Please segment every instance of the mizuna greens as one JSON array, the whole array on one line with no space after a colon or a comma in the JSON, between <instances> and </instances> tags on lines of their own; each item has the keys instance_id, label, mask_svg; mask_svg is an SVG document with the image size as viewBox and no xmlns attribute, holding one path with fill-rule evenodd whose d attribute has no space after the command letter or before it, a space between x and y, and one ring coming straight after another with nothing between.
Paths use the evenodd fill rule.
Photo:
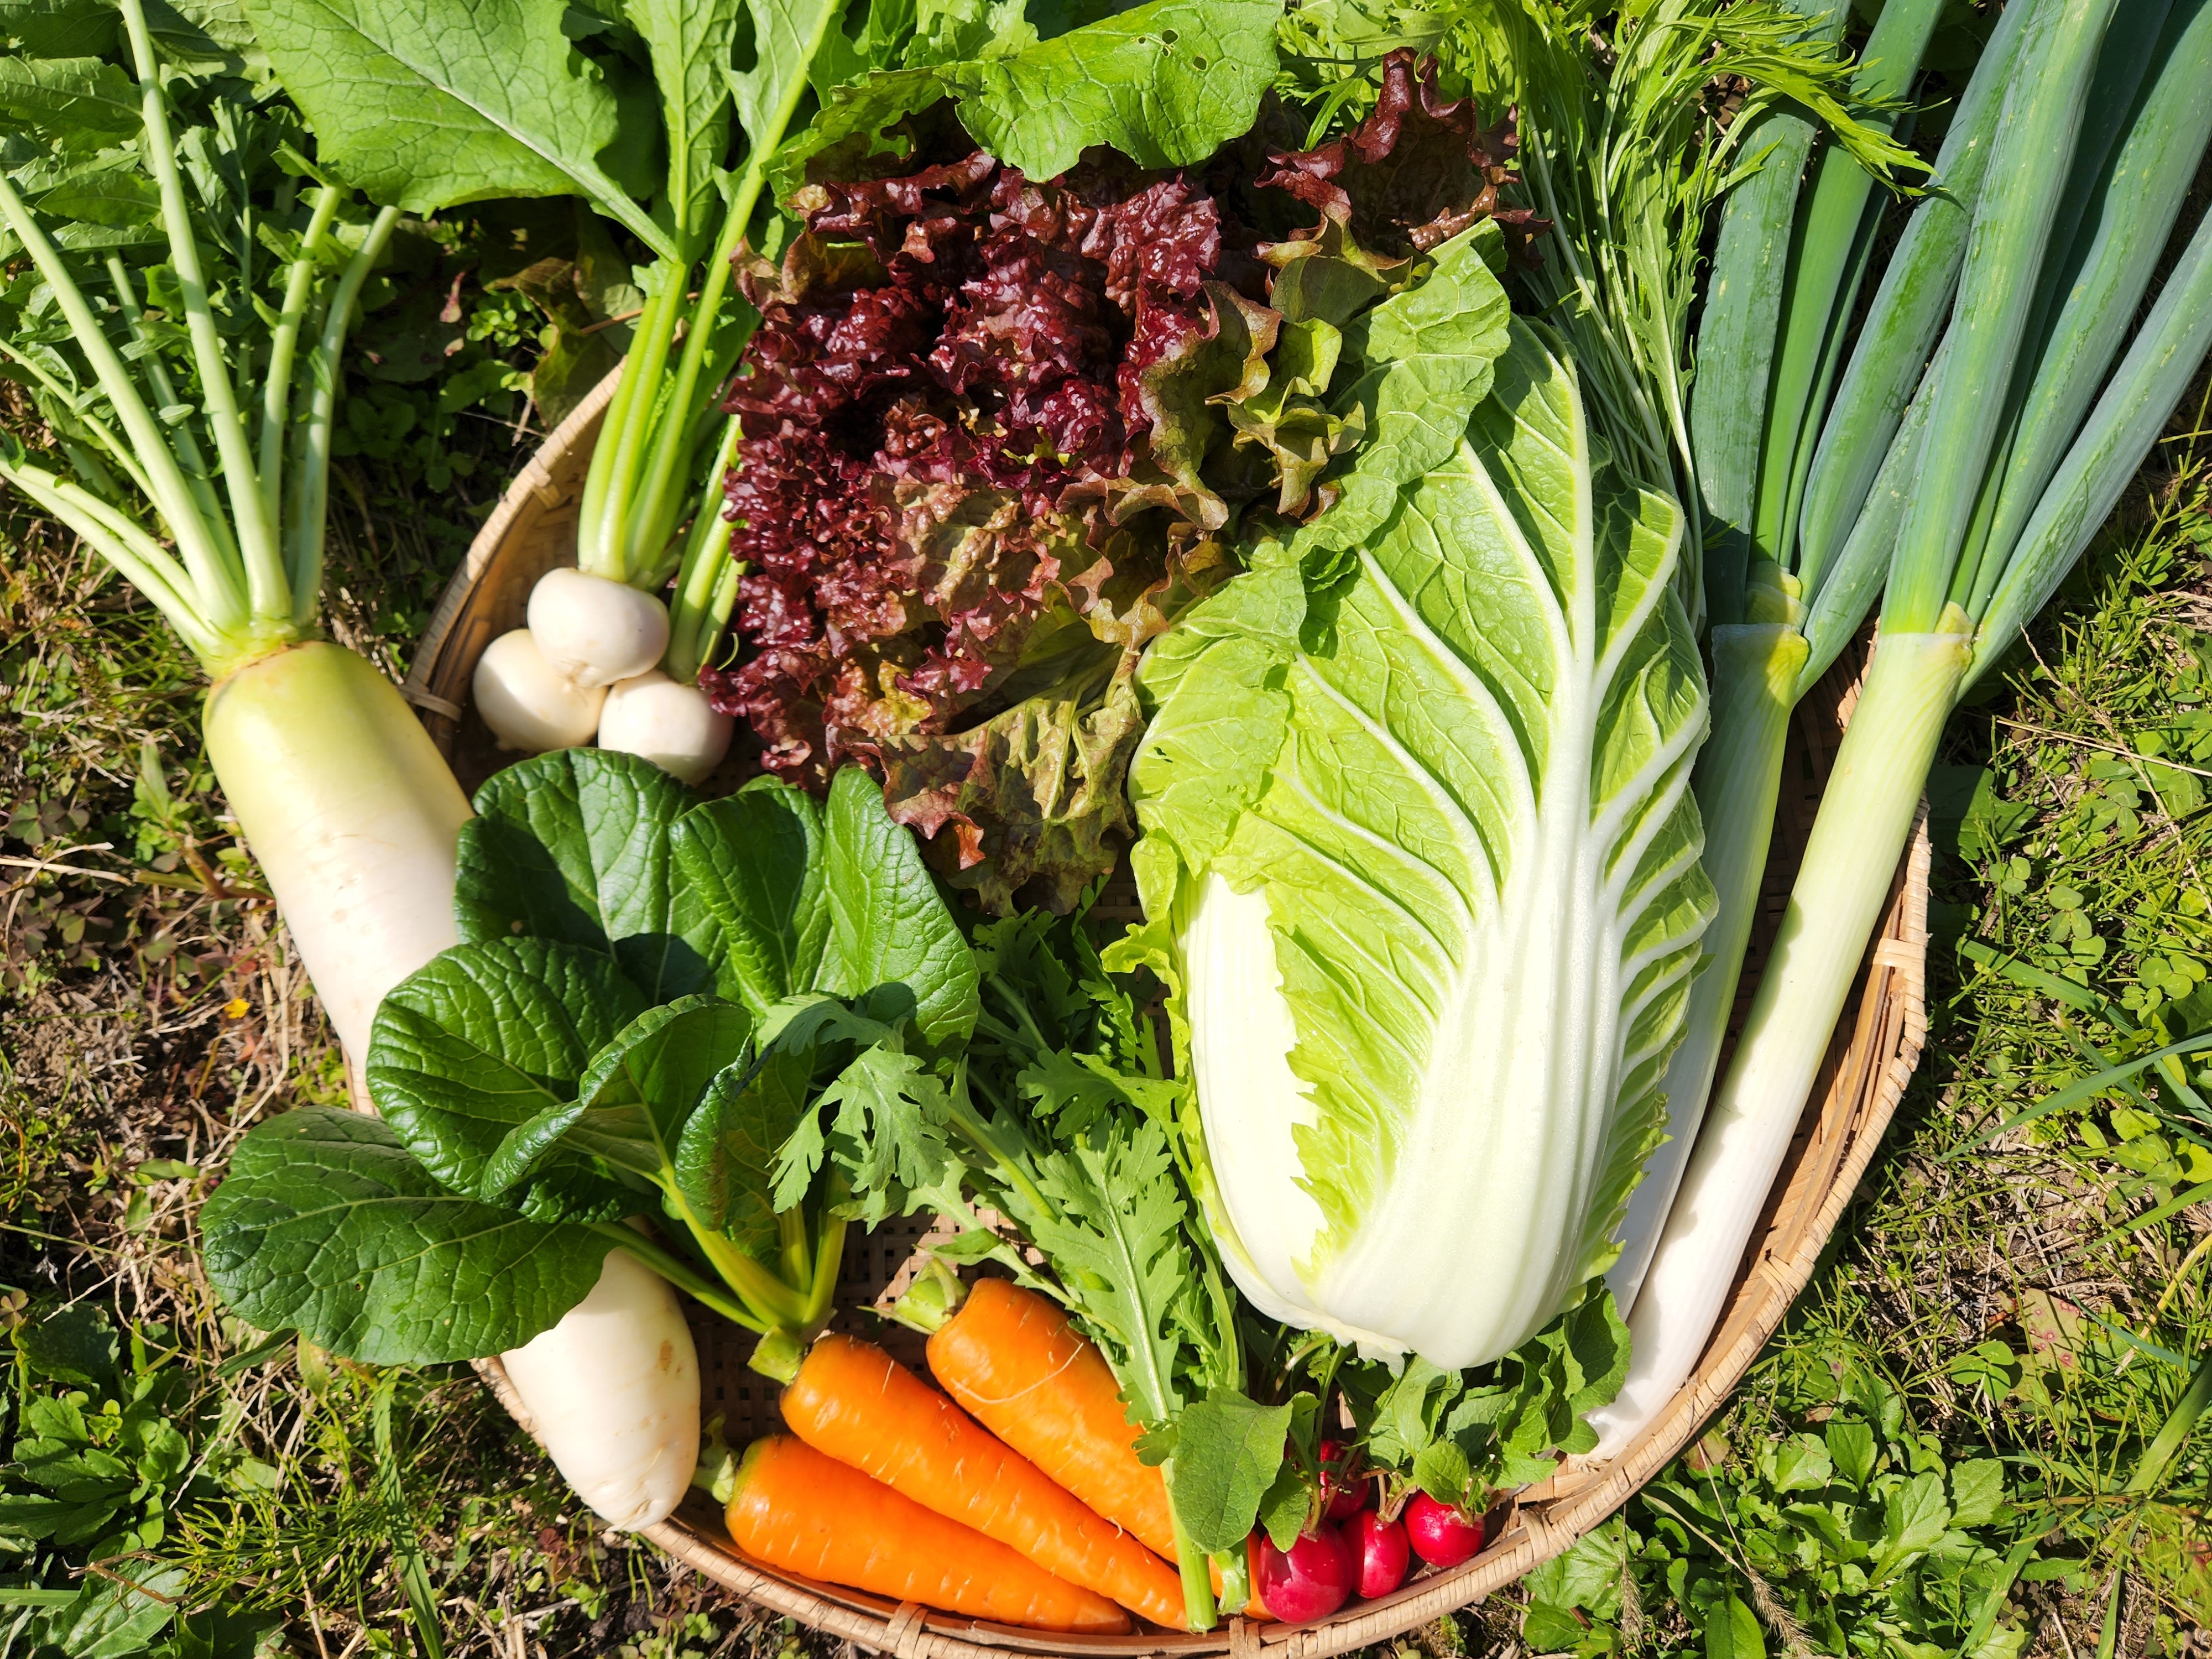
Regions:
<instances>
[{"instance_id":1,"label":"mizuna greens","mask_svg":"<svg viewBox=\"0 0 2212 1659\"><path fill-rule=\"evenodd\" d=\"M2212 6L2039 0L2021 11L2012 61L1985 56L1981 73L2004 74L1985 166L1962 238L1954 205L1929 201L1926 230L1899 250L1816 448L1798 533L1828 526L1798 557L1836 560L1807 629L1816 636L1831 593L1844 638L1885 563L1887 585L1873 659L1735 1060L1714 1098L1631 1321L1636 1358L1623 1397L1607 1414L1605 1450L1624 1446L1694 1363L1806 1097L1890 887L1946 718L2070 570L2212 344L2212 222L2198 226L2131 343L2124 339L2212 131L2203 87L2212 70ZM1790 623L1803 584L1769 574L1778 622ZM1778 410L1796 453L1809 441L1796 409ZM1796 689L1785 672L1766 697L1784 712ZM1956 280L1941 343L1927 329ZM1847 534L1835 532L1858 488L1867 492ZM1879 476L1864 458L1868 443L1888 449Z\"/></svg>"},{"instance_id":2,"label":"mizuna greens","mask_svg":"<svg viewBox=\"0 0 2212 1659\"><path fill-rule=\"evenodd\" d=\"M152 33L141 0L123 0L120 25L128 72L102 57L10 58L0 95L10 127L7 169L0 173L0 261L23 267L0 298L0 356L9 377L29 387L59 453L33 453L12 434L0 434L0 479L85 539L176 628L213 681L204 717L208 755L342 1042L358 1062L380 996L453 939L450 908L456 836L470 809L443 761L392 684L359 656L317 637L328 476L347 333L359 297L393 234L396 209L363 216L342 185L321 181L296 149L297 126L253 100L244 82L192 69Z\"/></svg>"}]
</instances>

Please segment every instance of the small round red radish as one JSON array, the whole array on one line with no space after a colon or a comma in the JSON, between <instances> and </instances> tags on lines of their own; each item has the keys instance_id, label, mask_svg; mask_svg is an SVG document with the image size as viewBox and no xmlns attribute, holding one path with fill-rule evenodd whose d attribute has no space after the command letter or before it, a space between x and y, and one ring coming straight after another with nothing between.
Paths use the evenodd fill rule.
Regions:
<instances>
[{"instance_id":1,"label":"small round red radish","mask_svg":"<svg viewBox=\"0 0 2212 1659\"><path fill-rule=\"evenodd\" d=\"M1424 1561L1437 1567L1453 1567L1471 1559L1482 1549L1486 1530L1480 1517L1469 1518L1456 1508L1439 1503L1425 1493L1416 1494L1405 1512L1405 1525L1412 1551Z\"/></svg>"},{"instance_id":2,"label":"small round red radish","mask_svg":"<svg viewBox=\"0 0 2212 1659\"><path fill-rule=\"evenodd\" d=\"M1356 1451L1334 1441L1322 1440L1317 1449L1321 1465L1320 1483L1323 1501L1323 1516L1328 1522L1341 1524L1348 1521L1365 1506L1366 1485L1356 1477Z\"/></svg>"},{"instance_id":3,"label":"small round red radish","mask_svg":"<svg viewBox=\"0 0 2212 1659\"><path fill-rule=\"evenodd\" d=\"M1354 1516L1344 1529L1346 1543L1358 1564L1357 1590L1361 1598L1372 1599L1389 1594L1405 1581L1409 1563L1409 1544L1406 1528L1402 1521L1384 1522L1373 1511L1363 1511Z\"/></svg>"},{"instance_id":4,"label":"small round red radish","mask_svg":"<svg viewBox=\"0 0 2212 1659\"><path fill-rule=\"evenodd\" d=\"M1351 1596L1358 1565L1336 1528L1325 1524L1299 1538L1287 1553L1275 1548L1262 1529L1252 1534L1253 1584L1268 1613L1286 1623L1302 1623L1328 1617Z\"/></svg>"}]
</instances>

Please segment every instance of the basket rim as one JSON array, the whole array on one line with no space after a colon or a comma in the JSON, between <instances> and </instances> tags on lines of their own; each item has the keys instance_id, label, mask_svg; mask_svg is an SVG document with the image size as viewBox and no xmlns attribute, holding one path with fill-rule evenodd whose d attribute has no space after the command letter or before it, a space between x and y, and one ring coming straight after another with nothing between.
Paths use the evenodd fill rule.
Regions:
<instances>
[{"instance_id":1,"label":"basket rim","mask_svg":"<svg viewBox=\"0 0 2212 1659\"><path fill-rule=\"evenodd\" d=\"M1328 1620L1292 1626L1233 1617L1212 1632L1081 1637L998 1626L805 1578L746 1559L728 1540L709 1504L699 1498L641 1534L664 1552L754 1603L867 1649L907 1659L1001 1659L1009 1653L1067 1656L1067 1659L1167 1658L1322 1659L1389 1639L1480 1601L1556 1556L1608 1517L1684 1448L1735 1389L1806 1284L1867 1167L1917 1064L1927 1035L1926 962L1932 850L1923 799L1868 959L1863 991L1840 1019L1828 1073L1807 1104L1794 1145L1717 1328L1686 1383L1615 1460L1567 1459L1553 1478L1510 1499L1500 1535L1470 1562L1413 1581L1387 1597L1355 1603ZM530 506L557 503L570 449L592 443L620 370L605 378L551 434L508 488L441 595L402 690L418 705L454 719L460 711L428 686L471 595L511 530ZM474 1363L498 1401L534 1441L537 1431L498 1358ZM1801 1190L1805 1198L1784 1217L1775 1207ZM1846 720L1852 696L1839 686L1839 715Z\"/></svg>"}]
</instances>

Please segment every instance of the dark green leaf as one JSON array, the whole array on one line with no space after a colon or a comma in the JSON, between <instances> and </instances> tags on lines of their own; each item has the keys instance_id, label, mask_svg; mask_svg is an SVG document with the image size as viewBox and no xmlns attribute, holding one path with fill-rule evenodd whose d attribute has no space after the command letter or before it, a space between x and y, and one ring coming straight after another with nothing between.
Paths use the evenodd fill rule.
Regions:
<instances>
[{"instance_id":1,"label":"dark green leaf","mask_svg":"<svg viewBox=\"0 0 2212 1659\"><path fill-rule=\"evenodd\" d=\"M915 1022L933 1042L963 1037L973 1028L980 1004L974 956L938 892L909 831L890 819L879 787L860 767L840 770L832 787L826 817L828 858L825 879L831 923L817 988L854 998L883 986L903 986L911 995Z\"/></svg>"},{"instance_id":2,"label":"dark green leaf","mask_svg":"<svg viewBox=\"0 0 2212 1659\"><path fill-rule=\"evenodd\" d=\"M1208 1552L1225 1551L1243 1541L1252 1531L1263 1497L1267 1494L1285 1462L1285 1443L1291 1417L1291 1406L1263 1407L1242 1395L1221 1391L1185 1407L1177 1420L1177 1439L1172 1463L1175 1505L1196 1545Z\"/></svg>"},{"instance_id":3,"label":"dark green leaf","mask_svg":"<svg viewBox=\"0 0 2212 1659\"><path fill-rule=\"evenodd\" d=\"M775 1156L806 1112L813 1063L811 1054L773 1048L757 1068L730 1066L716 1075L684 1129L677 1148L676 1176L686 1200L705 1224L722 1231L748 1254L764 1260L778 1237L772 1188Z\"/></svg>"},{"instance_id":4,"label":"dark green leaf","mask_svg":"<svg viewBox=\"0 0 2212 1659\"><path fill-rule=\"evenodd\" d=\"M654 1003L716 988L720 932L701 898L678 878L671 852L671 830L696 799L685 787L647 760L618 751L573 748L544 755L496 773L477 793L477 818L463 826L456 882L455 917L464 942L522 935L611 952L630 980Z\"/></svg>"},{"instance_id":5,"label":"dark green leaf","mask_svg":"<svg viewBox=\"0 0 2212 1659\"><path fill-rule=\"evenodd\" d=\"M1825 1429L1826 1444L1837 1472L1854 1487L1863 1488L1873 1470L1876 1445L1872 1427L1863 1422L1836 1419L1830 1420Z\"/></svg>"},{"instance_id":6,"label":"dark green leaf","mask_svg":"<svg viewBox=\"0 0 2212 1659\"><path fill-rule=\"evenodd\" d=\"M102 58L116 48L119 31L117 9L101 0L0 0L0 36L13 42L23 57L36 58Z\"/></svg>"},{"instance_id":7,"label":"dark green leaf","mask_svg":"<svg viewBox=\"0 0 2212 1659\"><path fill-rule=\"evenodd\" d=\"M487 1164L510 1132L548 1110L572 1102L594 1059L644 1008L645 1000L608 957L579 946L525 937L452 946L392 990L377 1011L366 1067L370 1093L392 1129L434 1179L455 1193L489 1200L495 1190L486 1185ZM637 1208L616 1183L576 1170L562 1170L520 1194L516 1206L538 1218L611 1218Z\"/></svg>"},{"instance_id":8,"label":"dark green leaf","mask_svg":"<svg viewBox=\"0 0 2212 1659\"><path fill-rule=\"evenodd\" d=\"M1439 1439L1423 1448L1413 1460L1411 1473L1415 1485L1439 1503L1459 1507L1468 1502L1473 1472L1468 1455L1451 1440Z\"/></svg>"},{"instance_id":9,"label":"dark green leaf","mask_svg":"<svg viewBox=\"0 0 2212 1659\"><path fill-rule=\"evenodd\" d=\"M1531 1653L1571 1652L1578 1649L1588 1631L1570 1610L1542 1602L1532 1603L1524 1616L1522 1641Z\"/></svg>"},{"instance_id":10,"label":"dark green leaf","mask_svg":"<svg viewBox=\"0 0 2212 1659\"><path fill-rule=\"evenodd\" d=\"M293 1328L330 1351L377 1364L443 1363L505 1352L550 1328L592 1289L611 1241L577 1226L539 1224L439 1188L382 1121L354 1111L309 1107L256 1126L235 1149L229 1176L202 1211L205 1269L215 1289L234 1312L260 1328Z\"/></svg>"},{"instance_id":11,"label":"dark green leaf","mask_svg":"<svg viewBox=\"0 0 2212 1659\"><path fill-rule=\"evenodd\" d=\"M1949 1525L1962 1528L1983 1526L1996 1519L2005 1504L2002 1463L1996 1459L1978 1459L1959 1462L1950 1470L1952 1505Z\"/></svg>"},{"instance_id":12,"label":"dark green leaf","mask_svg":"<svg viewBox=\"0 0 2212 1659\"><path fill-rule=\"evenodd\" d=\"M1279 1468L1259 1505L1257 1522L1277 1548L1287 1552L1304 1531L1313 1508L1314 1489L1306 1477L1294 1462L1285 1458Z\"/></svg>"},{"instance_id":13,"label":"dark green leaf","mask_svg":"<svg viewBox=\"0 0 2212 1659\"><path fill-rule=\"evenodd\" d=\"M1753 1611L1741 1599L1732 1594L1706 1612L1704 1630L1705 1659L1765 1659L1765 1650L1763 1633Z\"/></svg>"},{"instance_id":14,"label":"dark green leaf","mask_svg":"<svg viewBox=\"0 0 2212 1659\"><path fill-rule=\"evenodd\" d=\"M14 1341L33 1376L90 1389L105 1389L113 1379L117 1349L116 1335L104 1310L94 1305L82 1303L36 1316L17 1330Z\"/></svg>"},{"instance_id":15,"label":"dark green leaf","mask_svg":"<svg viewBox=\"0 0 2212 1659\"><path fill-rule=\"evenodd\" d=\"M40 1619L44 1641L71 1659L137 1659L170 1622L186 1588L186 1573L179 1567L157 1565L133 1574L128 1584L115 1578L87 1577L76 1598Z\"/></svg>"},{"instance_id":16,"label":"dark green leaf","mask_svg":"<svg viewBox=\"0 0 2212 1659\"><path fill-rule=\"evenodd\" d=\"M829 935L830 913L823 884L826 844L821 807L802 791L765 776L745 786L734 795L694 808L677 822L671 838L677 872L720 928L726 994L742 1002L757 1018L787 997L814 988Z\"/></svg>"},{"instance_id":17,"label":"dark green leaf","mask_svg":"<svg viewBox=\"0 0 2212 1659\"><path fill-rule=\"evenodd\" d=\"M483 1172L484 1192L502 1194L532 1174L558 1144L658 1182L672 1172L684 1127L714 1076L739 1060L755 1028L750 1014L738 1005L700 995L645 1010L593 1057L573 1100L549 1107L509 1132Z\"/></svg>"},{"instance_id":18,"label":"dark green leaf","mask_svg":"<svg viewBox=\"0 0 2212 1659\"><path fill-rule=\"evenodd\" d=\"M248 0L251 15L272 66L318 134L323 162L378 200L417 212L500 197L583 194L659 253L674 253L672 239L638 207L602 159L619 138L618 99L595 66L575 52L562 31L567 0L475 0L465 8L424 10L405 0Z\"/></svg>"},{"instance_id":19,"label":"dark green leaf","mask_svg":"<svg viewBox=\"0 0 2212 1659\"><path fill-rule=\"evenodd\" d=\"M58 138L70 148L94 149L139 131L141 113L137 86L115 66L94 58L39 59L0 56L0 118L25 133Z\"/></svg>"}]
</instances>

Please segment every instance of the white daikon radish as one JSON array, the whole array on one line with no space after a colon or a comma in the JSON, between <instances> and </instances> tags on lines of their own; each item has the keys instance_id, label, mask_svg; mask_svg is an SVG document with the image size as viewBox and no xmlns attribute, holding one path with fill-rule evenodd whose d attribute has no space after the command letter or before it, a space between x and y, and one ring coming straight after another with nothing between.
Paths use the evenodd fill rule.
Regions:
<instances>
[{"instance_id":1,"label":"white daikon radish","mask_svg":"<svg viewBox=\"0 0 2212 1659\"><path fill-rule=\"evenodd\" d=\"M711 773L727 752L735 723L731 716L713 710L705 692L696 685L681 684L658 669L617 683L607 692L599 723L599 747L640 755L687 783L696 783Z\"/></svg>"},{"instance_id":2,"label":"white daikon radish","mask_svg":"<svg viewBox=\"0 0 2212 1659\"><path fill-rule=\"evenodd\" d=\"M207 753L247 846L261 866L332 1026L350 1056L364 1056L375 1007L393 986L456 940L453 902L458 833L472 811L447 764L393 684L363 659L334 644L309 641L256 660L222 678L208 696L204 722Z\"/></svg>"},{"instance_id":3,"label":"white daikon radish","mask_svg":"<svg viewBox=\"0 0 2212 1659\"><path fill-rule=\"evenodd\" d=\"M501 749L534 753L589 743L598 727L606 693L605 687L581 688L556 672L547 661L531 629L514 629L493 641L480 658L471 682L474 704Z\"/></svg>"},{"instance_id":4,"label":"white daikon radish","mask_svg":"<svg viewBox=\"0 0 2212 1659\"><path fill-rule=\"evenodd\" d=\"M696 1353L675 1295L665 1281L622 1249L609 1252L600 1279L589 1295L554 1328L501 1358L509 1378L528 1410L532 1425L568 1485L609 1525L635 1531L666 1517L681 1500L696 1466L700 1438L700 1394Z\"/></svg>"},{"instance_id":5,"label":"white daikon radish","mask_svg":"<svg viewBox=\"0 0 2212 1659\"><path fill-rule=\"evenodd\" d=\"M670 641L667 610L657 597L626 584L565 566L549 570L534 586L527 607L527 623L539 650L554 672L585 689L605 686L642 673L658 664Z\"/></svg>"}]
</instances>

